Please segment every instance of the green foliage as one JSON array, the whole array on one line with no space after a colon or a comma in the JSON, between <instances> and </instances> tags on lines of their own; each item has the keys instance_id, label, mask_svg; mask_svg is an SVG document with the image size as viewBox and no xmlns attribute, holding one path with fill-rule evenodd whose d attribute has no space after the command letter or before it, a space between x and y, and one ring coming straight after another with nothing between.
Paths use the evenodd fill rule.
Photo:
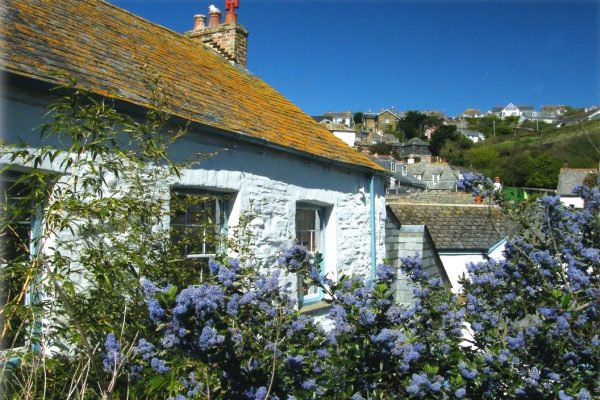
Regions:
<instances>
[{"instance_id":1,"label":"green foliage","mask_svg":"<svg viewBox=\"0 0 600 400\"><path fill-rule=\"evenodd\" d=\"M454 157L462 165L476 169L488 176L500 176L505 185L527 187L555 189L560 168L566 166L573 168L585 168L596 167L598 162L598 153L596 149L600 147L600 122L593 121L582 125L560 128L542 132L513 135L503 137L489 138L485 141L477 144L465 151L461 161L461 157Z\"/></svg>"},{"instance_id":2,"label":"green foliage","mask_svg":"<svg viewBox=\"0 0 600 400\"><path fill-rule=\"evenodd\" d=\"M353 114L353 120L355 124L362 124L363 120L364 113L360 111L358 111Z\"/></svg>"},{"instance_id":3,"label":"green foliage","mask_svg":"<svg viewBox=\"0 0 600 400\"><path fill-rule=\"evenodd\" d=\"M45 394L71 390L73 395L82 396L84 392L101 396L111 391L111 383L102 370L98 346L103 340L107 331L119 331L130 337L149 331L141 316L145 315L144 298L139 282L141 275L159 282L195 282L199 276L183 262L169 262L171 253L168 230L155 228L162 226L165 216L164 195L158 189L149 192L148 188L159 188L179 174L179 167L166 158L167 145L185 133L185 128L168 129L165 108L169 97L152 81L156 108L149 110L141 121L118 113L111 104L76 88L76 81L50 109L52 121L43 126L44 137L66 145L62 148L44 147L36 149L26 145L2 145L1 154L17 166L25 166L26 170L18 173L11 165L3 173L17 177L3 188L5 193L13 192L16 185L27 184L28 190L12 202L3 205L10 208L1 222L3 232L14 230L25 212L31 220L21 235L16 236L10 243L19 243L20 254L2 254L0 281L9 284L17 282L1 307L3 319L13 321L12 315L20 315L19 324L3 324L2 339L13 337L13 342L27 345L12 351L12 345L2 353L2 360L18 359L21 367L13 370L0 368L0 381L7 383L6 391L22 398L42 398ZM90 386L81 376L87 376L95 383ZM78 381L69 379L78 370ZM30 243L29 233L36 231ZM45 328L39 326L43 318Z\"/></svg>"},{"instance_id":4,"label":"green foliage","mask_svg":"<svg viewBox=\"0 0 600 400\"><path fill-rule=\"evenodd\" d=\"M373 145L369 148L370 154L388 155L390 154L392 146L388 143L378 143Z\"/></svg>"},{"instance_id":5,"label":"green foliage","mask_svg":"<svg viewBox=\"0 0 600 400\"><path fill-rule=\"evenodd\" d=\"M397 129L403 132L406 141L407 140L416 137L420 137L424 135L425 130L430 127L441 126L441 119L437 117L424 114L417 111L407 111L404 117L398 122Z\"/></svg>"}]
</instances>

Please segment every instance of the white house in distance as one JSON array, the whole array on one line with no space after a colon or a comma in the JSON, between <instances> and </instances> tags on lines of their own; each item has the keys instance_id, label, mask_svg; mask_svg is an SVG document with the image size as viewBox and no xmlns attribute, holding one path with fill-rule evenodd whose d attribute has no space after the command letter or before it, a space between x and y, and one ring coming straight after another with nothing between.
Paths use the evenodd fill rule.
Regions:
<instances>
[{"instance_id":1,"label":"white house in distance","mask_svg":"<svg viewBox=\"0 0 600 400\"><path fill-rule=\"evenodd\" d=\"M335 123L325 119L320 122L320 124L325 126L332 134L341 140L345 143L350 147L353 148L356 142L356 130L347 126L342 123Z\"/></svg>"},{"instance_id":2,"label":"white house in distance","mask_svg":"<svg viewBox=\"0 0 600 400\"><path fill-rule=\"evenodd\" d=\"M343 112L327 112L322 115L328 119L335 124L342 124L347 127L350 128L354 126L353 113L350 111Z\"/></svg>"},{"instance_id":3,"label":"white house in distance","mask_svg":"<svg viewBox=\"0 0 600 400\"><path fill-rule=\"evenodd\" d=\"M503 119L507 117L519 117L525 112L531 112L535 111L534 107L529 105L521 105L517 106L512 103L510 103L502 108L502 106L498 107L494 107L490 112L490 113L494 114Z\"/></svg>"},{"instance_id":4,"label":"white house in distance","mask_svg":"<svg viewBox=\"0 0 600 400\"><path fill-rule=\"evenodd\" d=\"M142 110L151 105L151 90L145 85L147 68L169 84L170 109L179 118L190 123L188 132L173 145L172 155L178 159L188 159L200 153L218 152L212 157L183 171L180 181L157 188L172 202L180 192L202 195L208 192L215 196L223 213L224 223L231 227L254 205L258 230L252 242L253 251L259 262L269 265L286 242L295 239L313 250L324 253L324 272L334 278L341 273L369 275L385 256L385 170L358 152L349 150L346 144L316 122L274 89L246 69L246 43L248 32L235 21L225 24L217 22L208 27L197 19L192 32L180 34L156 25L103 1L91 0L68 1L60 0L5 0L0 6L4 21L1 31L0 71L5 85L1 93L5 119L1 136L11 144L23 138L32 146L41 146L39 130L48 106L56 98L50 88L66 83L59 71L78 78L78 87L114 100L119 109L129 112ZM323 294L314 294L301 305L318 304ZM197 249L191 256L202 256Z\"/></svg>"}]
</instances>

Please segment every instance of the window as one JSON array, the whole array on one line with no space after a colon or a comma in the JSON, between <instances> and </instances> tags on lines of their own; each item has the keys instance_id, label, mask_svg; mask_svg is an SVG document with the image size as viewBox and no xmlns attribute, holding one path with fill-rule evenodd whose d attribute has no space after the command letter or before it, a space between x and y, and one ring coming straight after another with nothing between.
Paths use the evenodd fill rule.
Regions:
<instances>
[{"instance_id":1,"label":"window","mask_svg":"<svg viewBox=\"0 0 600 400\"><path fill-rule=\"evenodd\" d=\"M227 195L199 191L181 188L173 188L171 192L170 213L170 230L171 242L177 255L186 259L205 259L215 255L219 249L223 236L226 235L229 203Z\"/></svg>"},{"instance_id":2,"label":"window","mask_svg":"<svg viewBox=\"0 0 600 400\"><path fill-rule=\"evenodd\" d=\"M31 188L26 182L19 181L20 174L13 172L3 173L0 179L0 188L2 216L0 239L0 307L1 311L0 316L0 350L17 347L25 345L27 331L24 326L24 320L20 317L17 309L18 305L29 302L31 293L25 269L31 255L35 254L35 241L39 234L41 219L39 209L32 201Z\"/></svg>"},{"instance_id":3,"label":"window","mask_svg":"<svg viewBox=\"0 0 600 400\"><path fill-rule=\"evenodd\" d=\"M402 175L405 176L407 175L407 165L403 165L401 166L402 168Z\"/></svg>"},{"instance_id":4,"label":"window","mask_svg":"<svg viewBox=\"0 0 600 400\"><path fill-rule=\"evenodd\" d=\"M433 183L436 183L440 182L440 174L433 174L432 177Z\"/></svg>"},{"instance_id":5,"label":"window","mask_svg":"<svg viewBox=\"0 0 600 400\"><path fill-rule=\"evenodd\" d=\"M396 171L396 164L393 160L390 165L390 171L395 173Z\"/></svg>"},{"instance_id":6,"label":"window","mask_svg":"<svg viewBox=\"0 0 600 400\"><path fill-rule=\"evenodd\" d=\"M295 222L296 230L296 240L298 244L304 247L315 256L315 259L319 266L321 273L324 267L324 222L325 209L321 207L317 206L298 204L296 210ZM320 289L314 286L309 286L304 284L300 284L299 293L300 306L315 303L322 299L322 293Z\"/></svg>"},{"instance_id":7,"label":"window","mask_svg":"<svg viewBox=\"0 0 600 400\"><path fill-rule=\"evenodd\" d=\"M415 174L414 177L419 180L422 180L422 174Z\"/></svg>"}]
</instances>

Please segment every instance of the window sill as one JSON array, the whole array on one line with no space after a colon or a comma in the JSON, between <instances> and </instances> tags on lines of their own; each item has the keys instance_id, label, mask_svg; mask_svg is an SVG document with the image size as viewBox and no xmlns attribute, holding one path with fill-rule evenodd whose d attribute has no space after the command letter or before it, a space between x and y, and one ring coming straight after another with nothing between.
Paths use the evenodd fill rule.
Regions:
<instances>
[{"instance_id":1,"label":"window sill","mask_svg":"<svg viewBox=\"0 0 600 400\"><path fill-rule=\"evenodd\" d=\"M300 313L310 313L317 312L330 308L332 304L324 301L321 301L301 307L299 310Z\"/></svg>"}]
</instances>

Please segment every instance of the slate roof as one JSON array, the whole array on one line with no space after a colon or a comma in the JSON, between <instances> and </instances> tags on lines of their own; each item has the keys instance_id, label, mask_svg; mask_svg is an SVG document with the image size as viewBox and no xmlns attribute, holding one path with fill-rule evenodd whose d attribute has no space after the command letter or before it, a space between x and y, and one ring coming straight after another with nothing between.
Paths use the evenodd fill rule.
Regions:
<instances>
[{"instance_id":1,"label":"slate roof","mask_svg":"<svg viewBox=\"0 0 600 400\"><path fill-rule=\"evenodd\" d=\"M427 184L411 176L406 175L406 176L401 174L397 172L392 174L393 177L399 182L401 186L410 186L418 188L425 189L427 188Z\"/></svg>"},{"instance_id":2,"label":"slate roof","mask_svg":"<svg viewBox=\"0 0 600 400\"><path fill-rule=\"evenodd\" d=\"M388 113L392 114L395 118L400 119L400 118L396 112L390 109L385 109L378 113L377 116L379 116L387 112Z\"/></svg>"},{"instance_id":3,"label":"slate roof","mask_svg":"<svg viewBox=\"0 0 600 400\"><path fill-rule=\"evenodd\" d=\"M496 244L511 234L514 230L514 224L495 207L472 205L460 205L405 203L389 203L389 208L402 225L427 225L437 250L471 250L488 251Z\"/></svg>"},{"instance_id":4,"label":"slate roof","mask_svg":"<svg viewBox=\"0 0 600 400\"><path fill-rule=\"evenodd\" d=\"M583 185L585 178L590 174L598 172L594 169L581 169L565 168L561 168L559 174L558 182L557 187L557 194L564 196L573 196L573 188L579 185Z\"/></svg>"},{"instance_id":5,"label":"slate roof","mask_svg":"<svg viewBox=\"0 0 600 400\"><path fill-rule=\"evenodd\" d=\"M528 105L518 105L517 108L521 111L533 111L535 110L534 106Z\"/></svg>"},{"instance_id":6,"label":"slate roof","mask_svg":"<svg viewBox=\"0 0 600 400\"><path fill-rule=\"evenodd\" d=\"M421 146L429 146L429 143L417 137L411 139L406 142L406 145Z\"/></svg>"},{"instance_id":7,"label":"slate roof","mask_svg":"<svg viewBox=\"0 0 600 400\"><path fill-rule=\"evenodd\" d=\"M68 79L55 73L61 71L78 79L78 86L99 95L145 107L152 106L152 94L147 82L157 75L169 94L169 113L202 125L239 135L252 141L289 149L312 158L331 160L350 166L380 171L381 167L358 152L350 151L345 143L329 132L265 82L239 66L234 66L199 43L178 33L152 23L101 0L4 0L0 5L0 70L54 85L63 84Z\"/></svg>"}]
</instances>

